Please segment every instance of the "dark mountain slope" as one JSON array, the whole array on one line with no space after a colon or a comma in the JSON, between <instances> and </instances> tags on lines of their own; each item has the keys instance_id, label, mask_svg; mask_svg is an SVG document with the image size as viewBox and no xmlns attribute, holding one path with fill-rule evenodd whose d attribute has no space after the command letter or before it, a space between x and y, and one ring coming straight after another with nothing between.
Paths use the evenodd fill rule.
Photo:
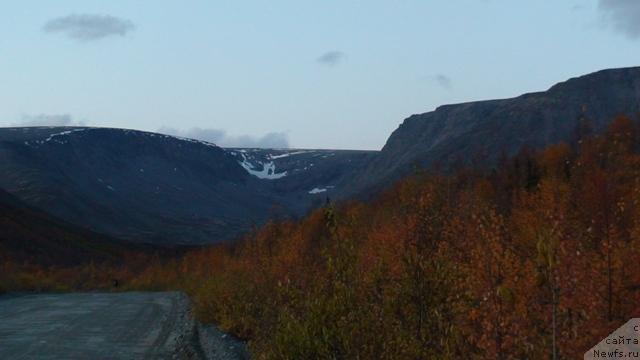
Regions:
<instances>
[{"instance_id":1,"label":"dark mountain slope","mask_svg":"<svg viewBox=\"0 0 640 360\"><path fill-rule=\"evenodd\" d=\"M0 128L0 186L26 203L74 224L129 241L159 244L194 244L213 243L234 238L273 215L301 215L321 196L312 190L317 186L336 186L350 170L349 162L360 163L367 152L309 152L307 159L294 150L268 150L242 149L226 150L209 143L146 132L120 129L73 127Z\"/></svg>"},{"instance_id":2,"label":"dark mountain slope","mask_svg":"<svg viewBox=\"0 0 640 360\"><path fill-rule=\"evenodd\" d=\"M411 172L414 167L430 167L437 163L445 167L459 161L466 162L474 160L491 167L502 154L512 155L524 146L539 148L549 144L576 139L576 131L583 119L588 119L594 131L599 132L618 114L634 116L640 112L640 67L601 71L557 84L547 91L527 94L511 99L484 101L442 106L431 112L409 117L393 132L381 152L370 161L345 190L341 196L366 195Z\"/></svg>"},{"instance_id":3,"label":"dark mountain slope","mask_svg":"<svg viewBox=\"0 0 640 360\"><path fill-rule=\"evenodd\" d=\"M261 184L238 165L234 158L215 145L150 133L117 129L89 128L10 128L0 131L0 186L29 204L75 224L132 241L162 243L196 243L213 242L229 238L248 228L255 222L261 221L268 213L269 207L278 200L261 191Z\"/></svg>"},{"instance_id":4,"label":"dark mountain slope","mask_svg":"<svg viewBox=\"0 0 640 360\"><path fill-rule=\"evenodd\" d=\"M40 211L27 206L14 197L0 189L0 263L4 259L19 263L27 262L32 264L65 266L86 263L90 261L119 261L126 250L125 246L108 237L79 228L54 218Z\"/></svg>"}]
</instances>

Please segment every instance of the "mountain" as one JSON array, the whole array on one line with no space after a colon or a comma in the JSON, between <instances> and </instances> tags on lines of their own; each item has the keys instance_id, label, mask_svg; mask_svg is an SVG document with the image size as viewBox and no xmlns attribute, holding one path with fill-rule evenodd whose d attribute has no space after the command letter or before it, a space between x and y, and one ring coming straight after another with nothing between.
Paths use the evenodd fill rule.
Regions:
<instances>
[{"instance_id":1,"label":"mountain","mask_svg":"<svg viewBox=\"0 0 640 360\"><path fill-rule=\"evenodd\" d=\"M135 130L80 127L24 127L0 129L0 186L27 204L73 224L129 241L159 244L206 244L232 239L273 216L293 216L303 214L319 198L311 186L334 186L347 171L343 163L352 158L354 163L360 163L368 152L332 152L312 151L303 156L294 150L278 150L266 151L247 149L225 150L210 143ZM332 172L333 164L341 169ZM325 171L314 171L315 166Z\"/></svg>"},{"instance_id":2,"label":"mountain","mask_svg":"<svg viewBox=\"0 0 640 360\"><path fill-rule=\"evenodd\" d=\"M125 246L110 238L64 222L36 209L29 207L16 198L0 189L0 264L4 259L19 263L28 262L32 264L61 266L66 265L76 265L90 261L106 261L119 259L125 251Z\"/></svg>"},{"instance_id":3,"label":"mountain","mask_svg":"<svg viewBox=\"0 0 640 360\"><path fill-rule=\"evenodd\" d=\"M353 181L339 194L343 198L356 195L365 196L412 172L413 168L426 168L438 165L445 168L456 163L474 163L487 167L493 166L501 155L512 155L525 146L535 149L561 141L570 142L576 139L587 123L594 132L601 132L613 118L622 114L635 118L640 112L640 67L604 70L560 83L543 92L531 93L510 99L483 101L441 106L434 111L408 117L391 135L382 150L367 163L363 170L354 175Z\"/></svg>"},{"instance_id":4,"label":"mountain","mask_svg":"<svg viewBox=\"0 0 640 360\"><path fill-rule=\"evenodd\" d=\"M589 128L598 133L618 114L636 116L640 111L640 67L605 70L559 83L544 92L531 93L514 98L441 106L434 111L409 117L392 133L381 152L332 150L276 149L224 149L206 142L135 130L82 127L32 127L0 129L0 186L30 206L43 210L67 222L132 242L163 244L206 244L233 239L273 217L299 216L330 199L346 199L356 196L367 197L418 168L438 167L445 170L459 163L471 163L489 168L502 156L512 155L525 146L536 149L560 141L574 141Z\"/></svg>"}]
</instances>

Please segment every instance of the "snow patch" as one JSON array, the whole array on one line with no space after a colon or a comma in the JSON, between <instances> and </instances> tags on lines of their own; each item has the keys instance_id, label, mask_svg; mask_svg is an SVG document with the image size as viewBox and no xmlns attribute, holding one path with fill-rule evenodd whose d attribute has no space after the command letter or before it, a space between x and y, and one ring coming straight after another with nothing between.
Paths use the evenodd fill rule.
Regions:
<instances>
[{"instance_id":1,"label":"snow patch","mask_svg":"<svg viewBox=\"0 0 640 360\"><path fill-rule=\"evenodd\" d=\"M82 129L76 129L65 131L59 133L53 134L48 137L44 140L42 141L47 142L52 140L56 137L67 135L68 135L75 132L85 131L87 129L83 128L80 128Z\"/></svg>"},{"instance_id":2,"label":"snow patch","mask_svg":"<svg viewBox=\"0 0 640 360\"><path fill-rule=\"evenodd\" d=\"M181 137L177 136L173 136L165 135L165 136L169 137L188 142L198 144L204 145L209 147L218 148L218 147L216 144L205 141L192 139L188 138Z\"/></svg>"},{"instance_id":3,"label":"snow patch","mask_svg":"<svg viewBox=\"0 0 640 360\"><path fill-rule=\"evenodd\" d=\"M264 163L260 163L262 166L262 170L255 170L255 166L247 160L247 159L243 152L242 155L243 161L239 162L239 163L248 173L261 179L272 180L279 179L287 175L287 171L280 173L276 173L276 168L274 162L272 161Z\"/></svg>"},{"instance_id":4,"label":"snow patch","mask_svg":"<svg viewBox=\"0 0 640 360\"><path fill-rule=\"evenodd\" d=\"M167 139L175 139L187 142L204 145L209 147L218 148L216 144L206 141L193 139L179 136L162 134L157 133L147 132L142 131L140 132L150 137L159 137Z\"/></svg>"},{"instance_id":5,"label":"snow patch","mask_svg":"<svg viewBox=\"0 0 640 360\"><path fill-rule=\"evenodd\" d=\"M63 139L56 139L56 138L68 135L72 133L77 132L88 130L87 128L81 128L77 129L74 129L52 134L50 135L46 138L42 140L26 141L25 142L26 145L30 145L33 143L42 145L43 144L47 142L54 141L58 143L63 144L67 142Z\"/></svg>"},{"instance_id":6,"label":"snow patch","mask_svg":"<svg viewBox=\"0 0 640 360\"><path fill-rule=\"evenodd\" d=\"M315 188L309 191L308 190L308 194L316 194L324 192L328 191L327 190L327 188Z\"/></svg>"},{"instance_id":7,"label":"snow patch","mask_svg":"<svg viewBox=\"0 0 640 360\"><path fill-rule=\"evenodd\" d=\"M269 158L273 160L274 159L276 159L288 157L294 155L302 154L311 152L313 151L294 151L296 152L291 152L278 155L268 155Z\"/></svg>"}]
</instances>

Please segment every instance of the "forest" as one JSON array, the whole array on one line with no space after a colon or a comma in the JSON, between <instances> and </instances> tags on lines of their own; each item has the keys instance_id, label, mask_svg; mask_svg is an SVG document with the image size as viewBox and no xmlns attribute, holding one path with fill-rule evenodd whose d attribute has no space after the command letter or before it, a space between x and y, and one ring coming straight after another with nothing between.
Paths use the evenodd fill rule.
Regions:
<instances>
[{"instance_id":1,"label":"forest","mask_svg":"<svg viewBox=\"0 0 640 360\"><path fill-rule=\"evenodd\" d=\"M328 203L300 220L273 220L233 244L200 248L172 257L133 253L120 262L92 262L74 267L53 267L5 259L0 266L0 289L45 291L110 289L114 278L122 285L113 290L182 290L190 295L198 320L214 323L246 341L257 359L576 359L619 326L640 314L640 145L637 127L630 118L618 117L601 135L593 135L586 121L572 142L553 145L538 151L523 149L514 157L503 157L491 171L479 166L462 166L454 172L417 171L371 200Z\"/></svg>"}]
</instances>

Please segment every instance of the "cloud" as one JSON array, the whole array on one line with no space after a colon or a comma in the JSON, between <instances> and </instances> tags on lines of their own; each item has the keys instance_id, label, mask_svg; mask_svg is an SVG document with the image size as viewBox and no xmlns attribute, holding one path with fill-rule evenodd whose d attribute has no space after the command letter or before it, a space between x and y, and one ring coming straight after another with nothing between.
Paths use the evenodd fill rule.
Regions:
<instances>
[{"instance_id":1,"label":"cloud","mask_svg":"<svg viewBox=\"0 0 640 360\"><path fill-rule=\"evenodd\" d=\"M586 6L583 4L574 4L571 8L572 11L577 12L582 11L586 9Z\"/></svg>"},{"instance_id":2,"label":"cloud","mask_svg":"<svg viewBox=\"0 0 640 360\"><path fill-rule=\"evenodd\" d=\"M247 135L233 136L227 134L226 131L219 129L210 129L194 127L194 128L183 130L167 127L163 127L158 130L159 133L195 139L210 142L222 147L268 148L289 148L289 144L288 135L283 132L272 132L260 137L255 137Z\"/></svg>"},{"instance_id":3,"label":"cloud","mask_svg":"<svg viewBox=\"0 0 640 360\"><path fill-rule=\"evenodd\" d=\"M451 90L453 85L452 83L452 79L449 77L443 74L437 74L435 75L430 77L431 80L441 87L447 90Z\"/></svg>"},{"instance_id":4,"label":"cloud","mask_svg":"<svg viewBox=\"0 0 640 360\"><path fill-rule=\"evenodd\" d=\"M135 26L131 21L108 15L82 14L72 14L67 16L56 18L49 21L44 25L43 30L48 33L61 33L72 39L84 42L97 40L111 36L124 36L129 32L134 30Z\"/></svg>"},{"instance_id":5,"label":"cloud","mask_svg":"<svg viewBox=\"0 0 640 360\"><path fill-rule=\"evenodd\" d=\"M316 59L317 62L322 65L330 66L334 66L338 64L343 61L346 57L346 54L340 51L330 51L323 54Z\"/></svg>"},{"instance_id":6,"label":"cloud","mask_svg":"<svg viewBox=\"0 0 640 360\"><path fill-rule=\"evenodd\" d=\"M37 115L23 115L20 121L16 123L10 124L13 126L84 126L84 123L73 120L72 116L68 114L39 114Z\"/></svg>"},{"instance_id":7,"label":"cloud","mask_svg":"<svg viewBox=\"0 0 640 360\"><path fill-rule=\"evenodd\" d=\"M640 1L636 0L599 0L599 9L602 13L605 24L611 26L616 30L634 39L640 38Z\"/></svg>"}]
</instances>

